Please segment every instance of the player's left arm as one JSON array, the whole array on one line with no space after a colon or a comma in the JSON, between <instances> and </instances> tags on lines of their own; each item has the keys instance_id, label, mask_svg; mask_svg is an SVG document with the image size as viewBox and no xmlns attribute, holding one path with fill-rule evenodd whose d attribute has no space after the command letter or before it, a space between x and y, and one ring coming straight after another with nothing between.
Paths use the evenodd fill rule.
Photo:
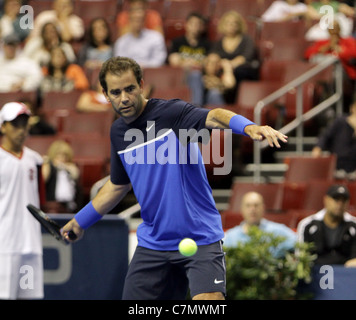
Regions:
<instances>
[{"instance_id":1,"label":"player's left arm","mask_svg":"<svg viewBox=\"0 0 356 320\"><path fill-rule=\"evenodd\" d=\"M224 109L220 108L217 108L210 111L207 116L205 124L206 128L211 129L232 129L232 133L242 134L250 137L251 139L260 141L265 137L271 147L275 146L280 148L279 140L283 142L287 142L287 136L267 125L261 126L257 125L248 119L229 110Z\"/></svg>"}]
</instances>

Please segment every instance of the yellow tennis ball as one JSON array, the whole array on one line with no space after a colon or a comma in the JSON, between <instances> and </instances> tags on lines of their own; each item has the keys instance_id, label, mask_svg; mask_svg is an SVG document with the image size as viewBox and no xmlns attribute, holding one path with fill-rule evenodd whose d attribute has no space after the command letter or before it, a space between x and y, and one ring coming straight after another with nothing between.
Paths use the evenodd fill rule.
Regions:
<instances>
[{"instance_id":1,"label":"yellow tennis ball","mask_svg":"<svg viewBox=\"0 0 356 320\"><path fill-rule=\"evenodd\" d=\"M192 239L188 238L184 238L179 244L179 246L178 248L180 253L184 256L188 257L192 256L197 252L198 248L196 242Z\"/></svg>"}]
</instances>

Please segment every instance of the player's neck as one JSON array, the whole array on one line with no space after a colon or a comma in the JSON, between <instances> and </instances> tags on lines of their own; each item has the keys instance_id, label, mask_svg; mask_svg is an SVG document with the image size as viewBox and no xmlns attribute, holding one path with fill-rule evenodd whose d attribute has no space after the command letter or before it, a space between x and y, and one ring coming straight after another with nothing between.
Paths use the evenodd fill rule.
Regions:
<instances>
[{"instance_id":1,"label":"player's neck","mask_svg":"<svg viewBox=\"0 0 356 320\"><path fill-rule=\"evenodd\" d=\"M5 138L7 137L3 137L3 140L1 145L2 149L3 149L8 152L14 155L19 158L22 156L23 150L23 145L18 145L20 146L15 145L9 141L9 140Z\"/></svg>"}]
</instances>

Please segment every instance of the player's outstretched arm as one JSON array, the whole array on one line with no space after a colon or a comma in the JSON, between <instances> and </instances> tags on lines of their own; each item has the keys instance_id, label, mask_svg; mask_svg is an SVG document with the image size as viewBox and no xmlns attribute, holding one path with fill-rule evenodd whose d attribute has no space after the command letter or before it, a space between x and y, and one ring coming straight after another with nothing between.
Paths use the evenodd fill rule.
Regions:
<instances>
[{"instance_id":1,"label":"player's outstretched arm","mask_svg":"<svg viewBox=\"0 0 356 320\"><path fill-rule=\"evenodd\" d=\"M246 118L231 111L220 108L209 111L206 121L206 127L210 129L232 129L233 133L246 135L250 137L251 139L260 141L265 137L271 147L275 146L280 148L279 140L283 142L287 142L287 136L267 125L259 126L254 123Z\"/></svg>"},{"instance_id":2,"label":"player's outstretched arm","mask_svg":"<svg viewBox=\"0 0 356 320\"><path fill-rule=\"evenodd\" d=\"M76 214L62 229L62 234L65 239L69 242L74 242L80 239L84 235L84 230L88 228L100 219L120 202L131 189L131 184L121 185L115 185L109 179L100 190L93 200L91 201ZM71 240L68 235L69 231L73 231L77 237L75 240Z\"/></svg>"}]
</instances>

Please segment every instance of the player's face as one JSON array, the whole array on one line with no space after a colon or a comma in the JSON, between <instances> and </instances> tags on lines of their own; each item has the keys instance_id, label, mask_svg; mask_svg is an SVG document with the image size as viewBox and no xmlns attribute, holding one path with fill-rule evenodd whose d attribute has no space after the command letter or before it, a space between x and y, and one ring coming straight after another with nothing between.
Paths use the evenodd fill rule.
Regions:
<instances>
[{"instance_id":1,"label":"player's face","mask_svg":"<svg viewBox=\"0 0 356 320\"><path fill-rule=\"evenodd\" d=\"M104 90L103 92L108 101L111 103L115 111L123 118L126 123L129 123L135 120L142 112L146 104L146 100L142 97L143 81L142 79L140 84L138 84L133 72L130 70L119 75L108 73L106 76L107 90L107 94Z\"/></svg>"},{"instance_id":2,"label":"player's face","mask_svg":"<svg viewBox=\"0 0 356 320\"><path fill-rule=\"evenodd\" d=\"M24 115L25 116L20 116L18 117L14 120L10 122L6 122L2 125L1 130L5 137L8 142L8 148L15 151L22 149L22 147L24 143L29 131L29 127L28 122L29 117Z\"/></svg>"}]
</instances>

